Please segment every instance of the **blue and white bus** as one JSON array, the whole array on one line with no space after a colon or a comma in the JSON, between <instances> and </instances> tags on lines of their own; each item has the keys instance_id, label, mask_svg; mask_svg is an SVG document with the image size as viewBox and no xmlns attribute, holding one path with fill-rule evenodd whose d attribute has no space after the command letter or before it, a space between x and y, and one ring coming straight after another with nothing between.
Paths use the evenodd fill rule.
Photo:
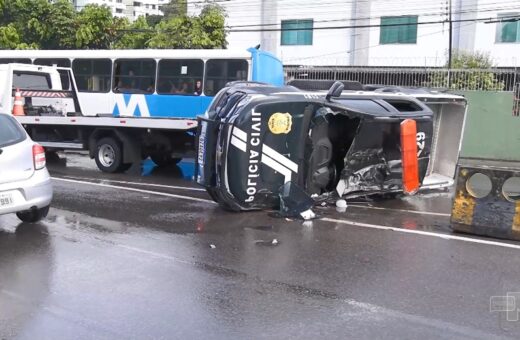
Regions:
<instances>
[{"instance_id":1,"label":"blue and white bus","mask_svg":"<svg viewBox=\"0 0 520 340\"><path fill-rule=\"evenodd\" d=\"M83 115L87 116L106 115L121 116L194 118L205 111L215 94L230 81L249 80L269 83L282 86L284 79L282 62L270 53L253 48L241 51L234 50L130 50L0 50L0 64L9 63L25 63L73 68ZM66 89L70 83L67 73L62 73L62 83Z\"/></svg>"}]
</instances>

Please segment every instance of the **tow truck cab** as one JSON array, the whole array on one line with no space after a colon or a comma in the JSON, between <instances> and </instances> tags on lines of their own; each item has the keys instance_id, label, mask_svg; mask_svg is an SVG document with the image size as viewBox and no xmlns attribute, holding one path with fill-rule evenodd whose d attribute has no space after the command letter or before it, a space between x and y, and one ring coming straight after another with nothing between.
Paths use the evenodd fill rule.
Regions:
<instances>
[{"instance_id":1,"label":"tow truck cab","mask_svg":"<svg viewBox=\"0 0 520 340\"><path fill-rule=\"evenodd\" d=\"M16 89L21 90L22 100L26 115L58 115L62 116L69 112L76 112L80 111L80 105L77 97L72 89L75 85L72 75L64 69L48 66L41 66L35 65L10 63L12 64L0 64L0 113L12 114ZM71 88L63 89L62 82L65 76L68 80L68 83Z\"/></svg>"}]
</instances>

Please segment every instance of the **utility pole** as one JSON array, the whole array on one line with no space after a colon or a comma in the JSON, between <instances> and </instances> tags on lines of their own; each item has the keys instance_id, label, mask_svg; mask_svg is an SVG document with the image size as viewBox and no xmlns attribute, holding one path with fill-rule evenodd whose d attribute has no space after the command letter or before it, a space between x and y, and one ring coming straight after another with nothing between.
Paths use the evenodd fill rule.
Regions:
<instances>
[{"instance_id":1,"label":"utility pole","mask_svg":"<svg viewBox=\"0 0 520 340\"><path fill-rule=\"evenodd\" d=\"M448 0L448 16L449 32L449 36L448 57L448 88L451 88L451 84L452 82L451 78L452 60L452 41L453 37L452 16L452 0Z\"/></svg>"},{"instance_id":2,"label":"utility pole","mask_svg":"<svg viewBox=\"0 0 520 340\"><path fill-rule=\"evenodd\" d=\"M453 34L452 15L452 0L448 0L448 13L449 33L449 39L448 58L448 68L451 69L452 67L452 46Z\"/></svg>"}]
</instances>

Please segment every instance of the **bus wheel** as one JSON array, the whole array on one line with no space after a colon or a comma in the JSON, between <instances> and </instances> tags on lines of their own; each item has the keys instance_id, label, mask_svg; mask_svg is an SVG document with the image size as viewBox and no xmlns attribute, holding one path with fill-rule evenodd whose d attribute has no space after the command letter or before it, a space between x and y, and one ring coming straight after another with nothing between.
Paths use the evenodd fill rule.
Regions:
<instances>
[{"instance_id":1,"label":"bus wheel","mask_svg":"<svg viewBox=\"0 0 520 340\"><path fill-rule=\"evenodd\" d=\"M177 164L183 159L181 158L172 158L171 156L167 155L151 155L150 157L154 163L158 166L165 166Z\"/></svg>"},{"instance_id":2,"label":"bus wheel","mask_svg":"<svg viewBox=\"0 0 520 340\"><path fill-rule=\"evenodd\" d=\"M124 164L122 161L123 158L122 149L118 141L111 137L104 137L98 141L96 145L95 160L97 165L100 170L104 172L111 173L119 172L123 170Z\"/></svg>"}]
</instances>

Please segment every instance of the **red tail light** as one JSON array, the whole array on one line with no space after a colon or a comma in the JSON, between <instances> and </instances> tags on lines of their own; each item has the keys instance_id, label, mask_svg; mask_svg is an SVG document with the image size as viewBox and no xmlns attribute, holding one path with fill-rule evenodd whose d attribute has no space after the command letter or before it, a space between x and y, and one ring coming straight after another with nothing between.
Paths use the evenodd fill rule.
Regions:
<instances>
[{"instance_id":1,"label":"red tail light","mask_svg":"<svg viewBox=\"0 0 520 340\"><path fill-rule=\"evenodd\" d=\"M44 168L46 164L45 150L44 149L41 145L38 144L34 144L32 148L33 154L34 166L35 170L39 170Z\"/></svg>"},{"instance_id":2,"label":"red tail light","mask_svg":"<svg viewBox=\"0 0 520 340\"><path fill-rule=\"evenodd\" d=\"M416 121L411 119L406 119L401 124L401 143L402 165L402 169L403 193L414 195L418 190L420 185L419 180L419 169L417 151L417 132Z\"/></svg>"}]
</instances>

